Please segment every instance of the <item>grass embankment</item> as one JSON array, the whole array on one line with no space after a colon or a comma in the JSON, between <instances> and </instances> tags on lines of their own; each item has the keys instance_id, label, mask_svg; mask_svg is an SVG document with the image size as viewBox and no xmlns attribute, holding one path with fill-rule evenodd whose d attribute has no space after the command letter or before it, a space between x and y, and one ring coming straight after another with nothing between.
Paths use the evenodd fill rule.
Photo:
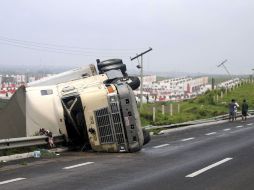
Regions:
<instances>
[{"instance_id":1,"label":"grass embankment","mask_svg":"<svg viewBox=\"0 0 254 190\"><path fill-rule=\"evenodd\" d=\"M54 156L55 153L50 152L46 149L49 148L45 145L37 145L39 146L23 147L10 149L2 150L0 152L0 157L3 156L7 156L15 154L20 154L24 153L31 152L38 150L42 151L41 152L41 157L50 157Z\"/></svg>"},{"instance_id":2,"label":"grass embankment","mask_svg":"<svg viewBox=\"0 0 254 190\"><path fill-rule=\"evenodd\" d=\"M165 125L177 123L194 120L208 118L228 113L228 103L232 100L230 99L235 99L241 107L243 99L246 99L249 105L249 109L253 109L254 105L254 84L248 83L250 84L244 84L232 90L226 92L225 90L219 90L209 91L202 95L194 99L180 102L174 102L152 103L144 104L141 113L141 120L143 126L150 125ZM156 119L157 120L153 121L153 107L157 108L156 109ZM173 110L173 114L174 115L170 116L170 104L172 104ZM165 115L162 114L162 105L166 106L165 107ZM178 104L180 104L180 113L178 113ZM223 96L221 98L221 92L223 92ZM217 99L217 94L218 96L218 102Z\"/></svg>"}]
</instances>

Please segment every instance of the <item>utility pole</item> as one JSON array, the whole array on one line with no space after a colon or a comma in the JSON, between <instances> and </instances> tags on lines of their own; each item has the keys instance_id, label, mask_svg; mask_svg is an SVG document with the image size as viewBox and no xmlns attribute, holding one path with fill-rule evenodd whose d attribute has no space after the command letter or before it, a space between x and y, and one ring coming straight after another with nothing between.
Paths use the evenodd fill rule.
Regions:
<instances>
[{"instance_id":1,"label":"utility pole","mask_svg":"<svg viewBox=\"0 0 254 190\"><path fill-rule=\"evenodd\" d=\"M215 88L215 80L212 76L212 90L216 89Z\"/></svg>"},{"instance_id":2,"label":"utility pole","mask_svg":"<svg viewBox=\"0 0 254 190\"><path fill-rule=\"evenodd\" d=\"M141 53L136 55L135 57L131 58L130 57L131 61L132 61L139 58L140 57L141 57L141 61L140 65L139 65L136 67L140 69L140 80L141 78L140 84L141 82L140 87L140 97L141 95L140 100L140 110L142 109L143 99L143 55L151 51L152 50L151 46L149 49Z\"/></svg>"},{"instance_id":3,"label":"utility pole","mask_svg":"<svg viewBox=\"0 0 254 190\"><path fill-rule=\"evenodd\" d=\"M254 76L254 69L252 69L252 81L251 81L253 84Z\"/></svg>"},{"instance_id":4,"label":"utility pole","mask_svg":"<svg viewBox=\"0 0 254 190\"><path fill-rule=\"evenodd\" d=\"M225 60L216 67L221 67L222 66L230 77L232 80L233 78L229 71L225 65L225 64L227 61L227 59Z\"/></svg>"}]
</instances>

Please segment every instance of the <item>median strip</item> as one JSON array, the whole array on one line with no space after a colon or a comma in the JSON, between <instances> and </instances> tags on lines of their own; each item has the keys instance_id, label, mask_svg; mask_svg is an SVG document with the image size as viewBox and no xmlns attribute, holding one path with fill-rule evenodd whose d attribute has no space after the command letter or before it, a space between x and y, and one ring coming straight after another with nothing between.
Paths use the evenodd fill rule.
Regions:
<instances>
[{"instance_id":1,"label":"median strip","mask_svg":"<svg viewBox=\"0 0 254 190\"><path fill-rule=\"evenodd\" d=\"M226 158L222 160L206 167L190 174L184 177L194 177L200 175L200 174L205 172L211 169L224 163L229 161L230 160L234 158Z\"/></svg>"},{"instance_id":2,"label":"median strip","mask_svg":"<svg viewBox=\"0 0 254 190\"><path fill-rule=\"evenodd\" d=\"M205 134L207 135L207 136L216 134L216 132L212 132L210 133Z\"/></svg>"},{"instance_id":3,"label":"median strip","mask_svg":"<svg viewBox=\"0 0 254 190\"><path fill-rule=\"evenodd\" d=\"M157 149L155 148L161 148L167 146L169 146L169 144L161 144L163 145L154 146L153 148Z\"/></svg>"},{"instance_id":4,"label":"median strip","mask_svg":"<svg viewBox=\"0 0 254 190\"><path fill-rule=\"evenodd\" d=\"M65 167L62 169L66 169L66 170L75 168L87 165L95 163L93 162L86 162L84 163L83 163L71 166Z\"/></svg>"},{"instance_id":5,"label":"median strip","mask_svg":"<svg viewBox=\"0 0 254 190\"><path fill-rule=\"evenodd\" d=\"M25 178L16 178L14 179L8 180L0 182L0 185L6 184L19 181L27 179Z\"/></svg>"},{"instance_id":6,"label":"median strip","mask_svg":"<svg viewBox=\"0 0 254 190\"><path fill-rule=\"evenodd\" d=\"M184 141L182 142L192 140L196 138L192 137L190 138L183 139L180 141Z\"/></svg>"}]
</instances>

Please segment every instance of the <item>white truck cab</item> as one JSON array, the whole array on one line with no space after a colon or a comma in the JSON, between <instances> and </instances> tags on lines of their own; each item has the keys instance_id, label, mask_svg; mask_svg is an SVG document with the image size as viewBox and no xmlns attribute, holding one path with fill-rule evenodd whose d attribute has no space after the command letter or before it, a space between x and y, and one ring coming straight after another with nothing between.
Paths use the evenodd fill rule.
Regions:
<instances>
[{"instance_id":1,"label":"white truck cab","mask_svg":"<svg viewBox=\"0 0 254 190\"><path fill-rule=\"evenodd\" d=\"M95 151L102 152L133 152L141 150L142 146L150 140L148 133L142 129L136 101L132 90L139 87L139 79L136 77L130 77L125 73L126 67L120 59L112 59L101 62L97 61L98 70L100 74L98 74L94 65L89 65L89 67L74 70L59 74L27 85L26 90L26 128L27 136L32 136L42 128L49 130L54 134L61 134L65 135L67 143L71 145L79 145L85 149L90 148Z\"/></svg>"}]
</instances>

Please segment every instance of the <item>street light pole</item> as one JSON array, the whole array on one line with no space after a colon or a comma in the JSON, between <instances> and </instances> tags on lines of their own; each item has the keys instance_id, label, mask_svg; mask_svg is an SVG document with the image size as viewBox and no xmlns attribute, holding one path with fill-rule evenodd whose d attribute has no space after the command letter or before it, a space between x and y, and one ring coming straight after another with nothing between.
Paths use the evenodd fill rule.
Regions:
<instances>
[{"instance_id":1,"label":"street light pole","mask_svg":"<svg viewBox=\"0 0 254 190\"><path fill-rule=\"evenodd\" d=\"M141 79L140 84L141 82L140 87L140 97L141 95L140 100L140 110L142 109L143 101L143 55L151 51L152 50L151 46L149 49L141 53L136 55L135 57L131 58L130 58L132 62L134 59L139 59L137 58L141 57L141 60L140 67L137 67L141 69L140 72L140 81Z\"/></svg>"}]
</instances>

